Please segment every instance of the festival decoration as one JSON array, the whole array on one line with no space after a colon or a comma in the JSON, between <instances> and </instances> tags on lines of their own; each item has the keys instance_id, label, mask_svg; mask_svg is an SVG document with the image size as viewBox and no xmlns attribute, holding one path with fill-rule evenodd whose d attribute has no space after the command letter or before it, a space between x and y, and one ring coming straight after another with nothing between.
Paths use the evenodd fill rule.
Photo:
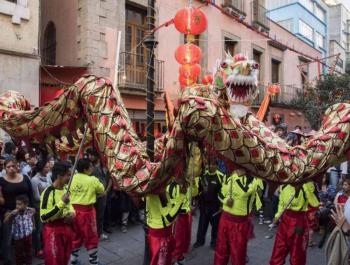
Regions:
<instances>
[{"instance_id":1,"label":"festival decoration","mask_svg":"<svg viewBox=\"0 0 350 265\"><path fill-rule=\"evenodd\" d=\"M188 64L184 64L186 65L182 65L179 69L179 72L180 78L191 79L195 81L196 81L199 76L201 72L201 68L199 64L193 64L195 65Z\"/></svg>"},{"instance_id":2,"label":"festival decoration","mask_svg":"<svg viewBox=\"0 0 350 265\"><path fill-rule=\"evenodd\" d=\"M174 24L176 28L180 33L194 35L198 35L202 33L206 30L207 26L207 19L205 15L201 10L194 8L191 6L182 9L177 12L174 19Z\"/></svg>"},{"instance_id":3,"label":"festival decoration","mask_svg":"<svg viewBox=\"0 0 350 265\"><path fill-rule=\"evenodd\" d=\"M205 75L202 79L202 84L207 85L211 85L213 83L213 79L212 75Z\"/></svg>"},{"instance_id":4,"label":"festival decoration","mask_svg":"<svg viewBox=\"0 0 350 265\"><path fill-rule=\"evenodd\" d=\"M178 47L175 53L175 57L178 63L181 64L197 64L200 62L202 55L201 48L196 45L190 43L186 43L188 44L181 45Z\"/></svg>"},{"instance_id":5,"label":"festival decoration","mask_svg":"<svg viewBox=\"0 0 350 265\"><path fill-rule=\"evenodd\" d=\"M268 92L271 96L275 96L279 94L281 91L280 85L278 84L271 84L268 88Z\"/></svg>"}]
</instances>

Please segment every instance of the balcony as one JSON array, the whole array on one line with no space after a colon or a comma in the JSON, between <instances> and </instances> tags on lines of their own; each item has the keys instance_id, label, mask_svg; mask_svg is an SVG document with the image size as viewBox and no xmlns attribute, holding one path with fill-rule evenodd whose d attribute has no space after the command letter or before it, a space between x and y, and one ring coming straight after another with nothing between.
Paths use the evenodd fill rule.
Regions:
<instances>
[{"instance_id":1,"label":"balcony","mask_svg":"<svg viewBox=\"0 0 350 265\"><path fill-rule=\"evenodd\" d=\"M264 31L268 32L270 28L269 25L269 20L267 16L267 10L264 6L260 5L258 0L253 0L251 4L252 12L252 22L253 26L257 28L261 28L262 31Z\"/></svg>"},{"instance_id":2,"label":"balcony","mask_svg":"<svg viewBox=\"0 0 350 265\"><path fill-rule=\"evenodd\" d=\"M122 52L120 55L120 65L121 69L118 78L118 86L122 92L127 92L131 94L135 94L144 95L146 91L147 85L147 56L142 54L135 54L127 52ZM164 61L159 60L155 59L155 73L154 77L155 85L154 92L162 92L164 89Z\"/></svg>"},{"instance_id":3,"label":"balcony","mask_svg":"<svg viewBox=\"0 0 350 265\"><path fill-rule=\"evenodd\" d=\"M222 3L222 7L228 11L230 13L232 13L237 16L242 15L246 16L246 14L244 11L244 4L243 0L223 0Z\"/></svg>"},{"instance_id":4,"label":"balcony","mask_svg":"<svg viewBox=\"0 0 350 265\"><path fill-rule=\"evenodd\" d=\"M271 99L271 105L274 106L290 106L292 103L303 95L303 88L295 86L296 85L281 85L281 93ZM257 107L258 108L261 104L266 94L267 88L267 86L263 85L259 85L259 94L255 100L253 102L253 107Z\"/></svg>"}]
</instances>

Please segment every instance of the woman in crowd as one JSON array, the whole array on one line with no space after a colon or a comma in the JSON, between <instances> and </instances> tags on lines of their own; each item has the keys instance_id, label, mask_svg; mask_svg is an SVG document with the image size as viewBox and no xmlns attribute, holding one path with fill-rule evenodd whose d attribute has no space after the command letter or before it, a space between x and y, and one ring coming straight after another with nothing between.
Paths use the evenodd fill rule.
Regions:
<instances>
[{"instance_id":1,"label":"woman in crowd","mask_svg":"<svg viewBox=\"0 0 350 265\"><path fill-rule=\"evenodd\" d=\"M337 194L334 200L334 204L337 205L345 205L350 195L350 179L344 179L342 186L342 190L339 192Z\"/></svg>"},{"instance_id":2,"label":"woman in crowd","mask_svg":"<svg viewBox=\"0 0 350 265\"><path fill-rule=\"evenodd\" d=\"M29 178L24 176L19 173L19 165L17 161L13 158L8 158L4 163L6 173L4 177L0 178L0 188L2 192L2 198L0 198L0 202L5 212L13 211L16 207L16 197L20 195L26 195L29 199L29 205L32 205L32 187ZM1 236L1 250L4 260L4 264L7 265L12 264L11 259L11 234L12 224L6 224L4 223L2 227ZM1 216L2 221L5 216Z\"/></svg>"},{"instance_id":3,"label":"woman in crowd","mask_svg":"<svg viewBox=\"0 0 350 265\"><path fill-rule=\"evenodd\" d=\"M37 172L35 176L31 179L31 183L33 191L33 205L36 211L34 218L35 218L35 223L36 229L34 233L34 245L36 256L41 258L43 256L42 245L42 240L41 236L42 230L42 223L40 219L40 198L41 194L46 188L52 184L51 180L48 175L50 168L49 162L42 160L37 163L35 168Z\"/></svg>"}]
</instances>

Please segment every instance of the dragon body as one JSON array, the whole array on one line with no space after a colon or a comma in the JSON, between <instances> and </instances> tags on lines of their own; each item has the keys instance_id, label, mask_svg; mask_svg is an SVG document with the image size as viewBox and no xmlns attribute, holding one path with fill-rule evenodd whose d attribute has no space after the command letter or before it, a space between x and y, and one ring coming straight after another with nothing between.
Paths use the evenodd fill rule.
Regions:
<instances>
[{"instance_id":1,"label":"dragon body","mask_svg":"<svg viewBox=\"0 0 350 265\"><path fill-rule=\"evenodd\" d=\"M134 130L119 92L113 88L109 80L91 75L83 77L56 99L39 108L29 109L29 103L18 93L10 91L0 96L0 126L15 139L46 144L54 149L63 137L72 144L79 139L79 135L86 121L91 132L91 140L102 155L103 161L118 188L122 190L143 194L152 192L162 187L174 176L178 178L184 178L189 154L189 143L197 143L203 153L212 153L225 162L229 169L242 168L252 175L271 181L282 183L301 183L313 178L329 167L345 160L349 149L350 117L350 104L337 104L327 110L321 129L303 146L290 147L250 113L236 116L228 93L233 87L232 73L226 74L226 80L221 74L225 71L218 71L217 79L223 86L215 85L221 92L210 86L196 85L186 88L180 96L178 110L171 130L159 144L157 155L159 162L151 163L148 158L145 145L141 143ZM240 84L239 95L254 95L254 85L247 79ZM242 71L249 75L249 71L243 68L256 66L243 61L240 65ZM252 91L244 92L242 87L244 83ZM237 68L232 68L237 74ZM223 88L227 89L226 96Z\"/></svg>"}]
</instances>

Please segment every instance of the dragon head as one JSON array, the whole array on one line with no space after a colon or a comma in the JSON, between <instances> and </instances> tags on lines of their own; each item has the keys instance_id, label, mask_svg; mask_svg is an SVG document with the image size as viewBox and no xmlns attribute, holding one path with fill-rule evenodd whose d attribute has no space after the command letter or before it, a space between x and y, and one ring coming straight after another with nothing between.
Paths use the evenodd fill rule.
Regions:
<instances>
[{"instance_id":1,"label":"dragon head","mask_svg":"<svg viewBox=\"0 0 350 265\"><path fill-rule=\"evenodd\" d=\"M220 88L221 86L222 93L226 93L228 102L230 106L247 106L254 100L258 93L258 85L259 64L252 60L248 60L247 56L240 54L238 54L233 57L228 52L224 61L218 62L216 67L215 82L216 86Z\"/></svg>"}]
</instances>

